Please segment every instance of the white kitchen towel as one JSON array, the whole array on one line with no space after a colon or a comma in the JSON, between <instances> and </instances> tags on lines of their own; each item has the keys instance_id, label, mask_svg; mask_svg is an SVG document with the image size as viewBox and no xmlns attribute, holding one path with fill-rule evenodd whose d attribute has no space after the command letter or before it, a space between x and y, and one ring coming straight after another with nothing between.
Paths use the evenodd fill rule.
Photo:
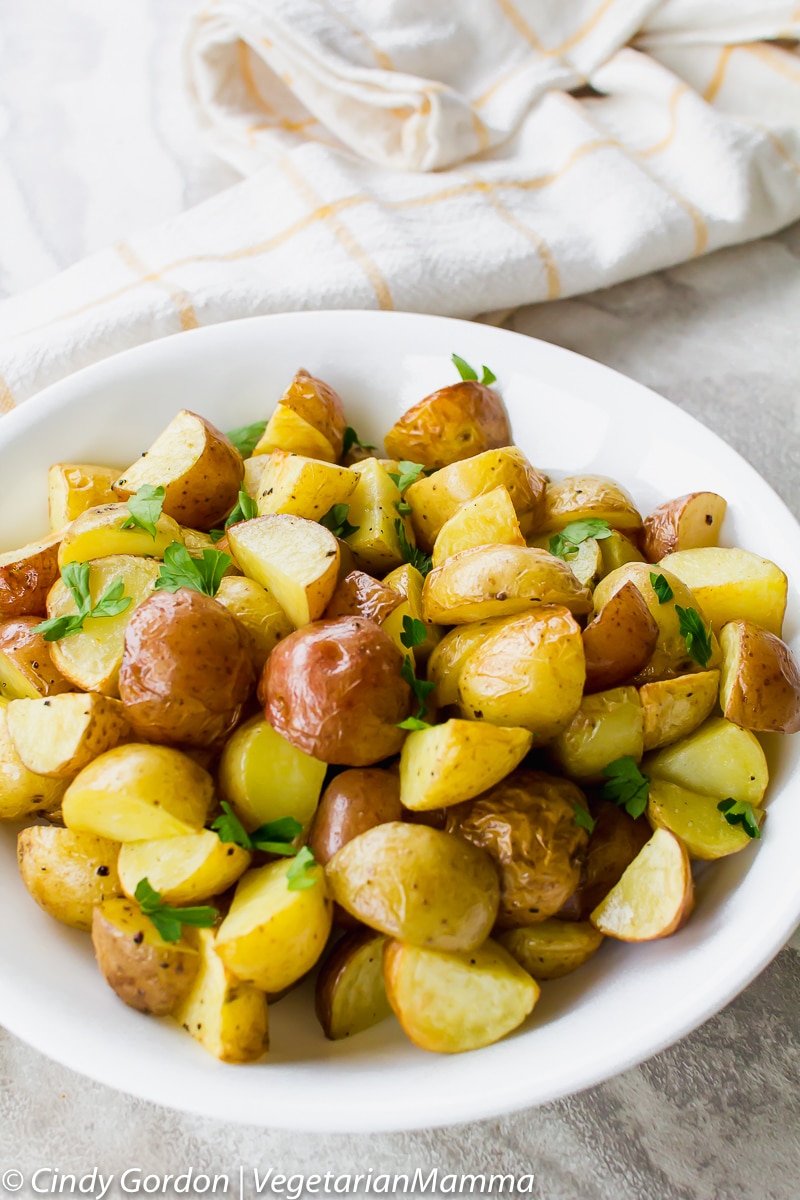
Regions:
<instances>
[{"instance_id":1,"label":"white kitchen towel","mask_svg":"<svg viewBox=\"0 0 800 1200\"><path fill-rule=\"evenodd\" d=\"M775 230L800 216L800 8L795 0L324 0L216 0L199 12L187 36L186 75L198 114L218 152L245 173L244 181L164 225L138 233L0 306L0 413L76 368L143 341L204 324L262 313L313 308L394 308L465 316L588 291Z\"/></svg>"}]
</instances>

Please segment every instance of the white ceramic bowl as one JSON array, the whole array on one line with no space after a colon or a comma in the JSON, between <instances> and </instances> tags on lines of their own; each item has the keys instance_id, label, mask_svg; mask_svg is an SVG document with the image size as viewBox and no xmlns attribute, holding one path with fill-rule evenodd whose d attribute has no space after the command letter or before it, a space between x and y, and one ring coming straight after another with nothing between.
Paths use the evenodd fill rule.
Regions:
<instances>
[{"instance_id":1,"label":"white ceramic bowl","mask_svg":"<svg viewBox=\"0 0 800 1200\"><path fill-rule=\"evenodd\" d=\"M520 1031L495 1046L460 1056L435 1056L414 1048L390 1020L346 1043L326 1043L313 1016L310 989L300 989L271 1009L272 1052L260 1065L242 1067L220 1064L173 1024L141 1016L121 1004L99 977L88 937L60 926L36 907L17 876L13 830L0 828L0 1022L47 1055L97 1080L147 1099L221 1119L303 1130L364 1131L428 1127L487 1117L573 1093L637 1063L686 1034L722 1007L769 962L800 918L798 762L800 739L765 738L773 776L762 842L705 870L698 881L696 910L685 930L664 941L632 947L610 943L577 974L547 985L532 1017ZM631 490L643 511L670 497L701 489L717 490L730 502L722 541L758 551L781 564L792 578L786 636L797 642L800 529L783 504L752 468L709 430L647 389L591 361L557 347L494 328L432 317L390 313L333 312L274 316L218 325L143 346L75 374L0 421L0 536L5 549L39 535L46 527L46 470L53 461L96 461L127 466L181 407L190 407L227 429L267 416L292 373L301 365L327 380L343 395L350 424L375 443L407 405L454 378L451 352L495 370L513 423L515 439L537 466L559 474L585 469L617 477Z\"/></svg>"}]
</instances>

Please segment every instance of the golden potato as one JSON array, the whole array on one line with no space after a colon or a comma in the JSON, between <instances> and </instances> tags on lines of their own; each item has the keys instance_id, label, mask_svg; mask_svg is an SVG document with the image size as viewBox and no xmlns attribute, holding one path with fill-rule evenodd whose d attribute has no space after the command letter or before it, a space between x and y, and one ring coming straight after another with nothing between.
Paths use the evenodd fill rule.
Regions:
<instances>
[{"instance_id":1,"label":"golden potato","mask_svg":"<svg viewBox=\"0 0 800 1200\"><path fill-rule=\"evenodd\" d=\"M144 915L136 904L123 898L107 900L93 910L91 930L95 954L101 972L109 985L124 1003L141 1012L159 1016L167 1015L175 1010L190 988L199 967L199 953L183 938L176 943L165 942L148 916Z\"/></svg>"},{"instance_id":2,"label":"golden potato","mask_svg":"<svg viewBox=\"0 0 800 1200\"><path fill-rule=\"evenodd\" d=\"M720 671L713 670L645 684L638 690L642 705L644 722L644 751L651 751L678 741L687 736L709 716L715 706L719 690Z\"/></svg>"},{"instance_id":3,"label":"golden potato","mask_svg":"<svg viewBox=\"0 0 800 1200\"><path fill-rule=\"evenodd\" d=\"M231 613L211 597L186 587L174 592L159 591L138 607L127 626L123 657L119 673L119 690L126 718L138 736L152 741L204 747L224 740L238 724L244 706L254 686L255 677L248 634Z\"/></svg>"},{"instance_id":4,"label":"golden potato","mask_svg":"<svg viewBox=\"0 0 800 1200\"><path fill-rule=\"evenodd\" d=\"M588 474L567 477L548 484L545 499L545 510L540 527L542 532L555 532L561 530L574 521L592 518L604 520L616 530L637 531L642 528L642 519L630 494L617 482L604 476Z\"/></svg>"},{"instance_id":5,"label":"golden potato","mask_svg":"<svg viewBox=\"0 0 800 1200\"><path fill-rule=\"evenodd\" d=\"M383 973L383 954L386 938L369 930L358 930L347 935L338 942L318 973L315 992L315 1008L317 1017L326 1037L334 1041L352 1036L379 1023L391 1014L391 1008L387 999Z\"/></svg>"},{"instance_id":6,"label":"golden potato","mask_svg":"<svg viewBox=\"0 0 800 1200\"><path fill-rule=\"evenodd\" d=\"M671 552L717 545L727 506L723 497L711 492L698 492L682 496L661 505L645 518L642 542L642 546L646 560L655 563Z\"/></svg>"},{"instance_id":7,"label":"golden potato","mask_svg":"<svg viewBox=\"0 0 800 1200\"><path fill-rule=\"evenodd\" d=\"M407 945L397 941L388 944L384 953L384 972L387 997L405 1032L414 1043L424 1049L444 1053L454 1053L477 1049L497 1041L522 1023L532 1010L540 994L538 985L499 943L488 940L482 947L473 950L449 953Z\"/></svg>"},{"instance_id":8,"label":"golden potato","mask_svg":"<svg viewBox=\"0 0 800 1200\"><path fill-rule=\"evenodd\" d=\"M648 800L647 817L653 827L667 829L681 841L692 859L712 860L740 851L750 844L751 839L742 826L729 824L724 815L718 808L718 797L694 791L662 779L654 778L651 782ZM763 819L763 810L754 807L753 815L759 825Z\"/></svg>"},{"instance_id":9,"label":"golden potato","mask_svg":"<svg viewBox=\"0 0 800 1200\"><path fill-rule=\"evenodd\" d=\"M286 740L260 715L256 715L237 729L226 744L219 763L219 786L224 797L230 802L246 829L252 831L261 825L289 816L307 828L316 810L326 772L325 764L305 753Z\"/></svg>"},{"instance_id":10,"label":"golden potato","mask_svg":"<svg viewBox=\"0 0 800 1200\"><path fill-rule=\"evenodd\" d=\"M0 696L6 700L31 699L54 696L71 690L71 685L54 663L52 652L55 644L46 641L43 634L36 631L40 621L38 617L25 616L0 621Z\"/></svg>"},{"instance_id":11,"label":"golden potato","mask_svg":"<svg viewBox=\"0 0 800 1200\"><path fill-rule=\"evenodd\" d=\"M81 771L68 787L63 800L63 817L65 825L73 831L90 833L119 842L127 842L180 836L200 831L205 823L213 796L213 782L209 774L186 755L171 748L133 743L119 746L101 755Z\"/></svg>"},{"instance_id":12,"label":"golden potato","mask_svg":"<svg viewBox=\"0 0 800 1200\"><path fill-rule=\"evenodd\" d=\"M262 990L240 981L227 969L216 952L214 931L208 929L191 930L191 939L198 952L199 966L189 990L173 1010L172 1017L208 1051L221 1061L228 1063L246 1063L258 1061L269 1048L267 997Z\"/></svg>"},{"instance_id":13,"label":"golden potato","mask_svg":"<svg viewBox=\"0 0 800 1200\"><path fill-rule=\"evenodd\" d=\"M534 610L517 616L485 634L465 657L458 680L459 705L462 715L471 719L483 719L493 724L520 726L528 729L534 734L534 744L541 744L551 740L567 727L580 706L585 676L585 662L580 628L566 608L541 605Z\"/></svg>"},{"instance_id":14,"label":"golden potato","mask_svg":"<svg viewBox=\"0 0 800 1200\"><path fill-rule=\"evenodd\" d=\"M375 930L416 945L443 950L472 950L481 945L494 925L500 894L495 866L485 852L459 837L422 825L397 822L381 823L345 843L331 858L325 869L332 896L349 914Z\"/></svg>"},{"instance_id":15,"label":"golden potato","mask_svg":"<svg viewBox=\"0 0 800 1200\"><path fill-rule=\"evenodd\" d=\"M38 541L14 550L0 553L0 618L19 617L30 615L44 615L48 591L58 576L58 549L64 532L59 530Z\"/></svg>"},{"instance_id":16,"label":"golden potato","mask_svg":"<svg viewBox=\"0 0 800 1200\"><path fill-rule=\"evenodd\" d=\"M410 733L402 749L400 763L400 797L404 807L413 811L425 811L443 808L471 799L497 783L517 767L532 745L532 734L526 729L494 726L485 722L452 719L443 724Z\"/></svg>"},{"instance_id":17,"label":"golden potato","mask_svg":"<svg viewBox=\"0 0 800 1200\"><path fill-rule=\"evenodd\" d=\"M384 440L387 453L392 458L417 462L429 469L437 469L491 450L506 446L511 442L511 432L504 406L498 394L490 388L476 381L464 380L433 392L406 411L387 433Z\"/></svg>"},{"instance_id":18,"label":"golden potato","mask_svg":"<svg viewBox=\"0 0 800 1200\"><path fill-rule=\"evenodd\" d=\"M619 531L611 529L610 535L599 541L602 563L601 578L629 562L645 562L644 557L631 539ZM638 535L634 532L633 537Z\"/></svg>"},{"instance_id":19,"label":"golden potato","mask_svg":"<svg viewBox=\"0 0 800 1200\"><path fill-rule=\"evenodd\" d=\"M417 664L425 663L442 638L444 630L436 623L426 619L423 607L424 578L418 568L411 564L406 563L387 574L383 583L402 595L402 603L387 616L382 623L383 628L404 656L409 654ZM422 621L425 626L425 638L421 643L409 649L404 643L405 621L407 617L413 620Z\"/></svg>"},{"instance_id":20,"label":"golden potato","mask_svg":"<svg viewBox=\"0 0 800 1200\"><path fill-rule=\"evenodd\" d=\"M664 568L688 586L718 635L724 625L733 620L746 619L780 637L787 600L787 578L783 571L772 562L748 551L732 548L710 547L690 550L680 550L668 555L659 565L659 570Z\"/></svg>"},{"instance_id":21,"label":"golden potato","mask_svg":"<svg viewBox=\"0 0 800 1200\"><path fill-rule=\"evenodd\" d=\"M591 921L599 931L607 936L630 942L648 941L668 936L680 929L688 919L694 906L694 889L688 854L681 841L666 829L657 829L611 891L591 914Z\"/></svg>"},{"instance_id":22,"label":"golden potato","mask_svg":"<svg viewBox=\"0 0 800 1200\"><path fill-rule=\"evenodd\" d=\"M347 504L358 483L358 475L350 469L296 454L275 449L270 456L261 477L258 499L259 514L286 513L311 520L320 521L334 505Z\"/></svg>"},{"instance_id":23,"label":"golden potato","mask_svg":"<svg viewBox=\"0 0 800 1200\"><path fill-rule=\"evenodd\" d=\"M763 749L754 734L721 717L712 717L687 737L646 757L642 770L649 777L663 779L693 791L703 792L721 799L731 798L756 805L761 803L770 779Z\"/></svg>"},{"instance_id":24,"label":"golden potato","mask_svg":"<svg viewBox=\"0 0 800 1200\"><path fill-rule=\"evenodd\" d=\"M362 571L354 570L346 575L338 585L324 615L328 619L344 616L360 616L380 624L397 608L403 603L404 597L397 591Z\"/></svg>"},{"instance_id":25,"label":"golden potato","mask_svg":"<svg viewBox=\"0 0 800 1200\"><path fill-rule=\"evenodd\" d=\"M411 689L401 674L404 659L387 635L374 623L358 617L345 617L314 623L290 635L274 649L265 667L259 690L268 722L293 745L323 762L353 766L369 766L400 751L406 732L397 726L411 714Z\"/></svg>"},{"instance_id":26,"label":"golden potato","mask_svg":"<svg viewBox=\"0 0 800 1200\"><path fill-rule=\"evenodd\" d=\"M252 499L256 501L260 488L261 479L265 467L269 459L270 454L256 454L244 460L244 469L243 488Z\"/></svg>"},{"instance_id":27,"label":"golden potato","mask_svg":"<svg viewBox=\"0 0 800 1200\"><path fill-rule=\"evenodd\" d=\"M87 464L58 463L51 466L48 472L48 500L50 527L56 532L68 525L87 509L115 502L116 496L112 489L112 483L120 474L119 468Z\"/></svg>"},{"instance_id":28,"label":"golden potato","mask_svg":"<svg viewBox=\"0 0 800 1200\"><path fill-rule=\"evenodd\" d=\"M131 515L127 504L113 503L85 510L64 532L58 553L59 569L71 562L85 562L113 555L130 555L163 560L165 549L173 543L183 544L183 534L177 522L162 512L155 524L155 538L146 530L138 526L126 529L122 527Z\"/></svg>"},{"instance_id":29,"label":"golden potato","mask_svg":"<svg viewBox=\"0 0 800 1200\"><path fill-rule=\"evenodd\" d=\"M119 702L95 693L63 693L46 699L24 699L11 701L7 710L8 729L16 751L24 765L35 774L70 778L101 754L115 746L131 732Z\"/></svg>"},{"instance_id":30,"label":"golden potato","mask_svg":"<svg viewBox=\"0 0 800 1200\"><path fill-rule=\"evenodd\" d=\"M592 810L595 822L588 844L579 888L556 915L563 920L584 921L618 882L625 870L636 857L652 835L652 831L644 817L633 819L621 808L609 801L600 801Z\"/></svg>"},{"instance_id":31,"label":"golden potato","mask_svg":"<svg viewBox=\"0 0 800 1200\"><path fill-rule=\"evenodd\" d=\"M228 537L235 557L245 574L269 590L294 626L298 628L321 617L332 597L338 582L341 555L339 544L333 534L318 523L286 514L270 514L230 526Z\"/></svg>"},{"instance_id":32,"label":"golden potato","mask_svg":"<svg viewBox=\"0 0 800 1200\"><path fill-rule=\"evenodd\" d=\"M264 433L255 448L255 457L262 461L277 450L300 454L331 463L336 462L338 456L328 440L322 433L292 409L279 403L268 422Z\"/></svg>"},{"instance_id":33,"label":"golden potato","mask_svg":"<svg viewBox=\"0 0 800 1200\"><path fill-rule=\"evenodd\" d=\"M527 611L538 605L562 605L578 616L591 611L592 603L590 592L578 582L567 563L544 550L529 547L484 545L457 554L430 572L425 580L422 597L423 612L426 620L439 623L460 624Z\"/></svg>"},{"instance_id":34,"label":"golden potato","mask_svg":"<svg viewBox=\"0 0 800 1200\"><path fill-rule=\"evenodd\" d=\"M94 907L122 894L117 868L119 845L112 841L54 826L31 826L19 832L17 843L17 854L20 873L25 886L38 905L53 918L67 925L85 931L92 928L92 914Z\"/></svg>"},{"instance_id":35,"label":"golden potato","mask_svg":"<svg viewBox=\"0 0 800 1200\"><path fill-rule=\"evenodd\" d=\"M244 576L226 576L221 582L215 600L233 614L249 634L252 645L251 657L256 673L260 674L269 655L279 641L293 631L294 627L272 594L260 584Z\"/></svg>"},{"instance_id":36,"label":"golden potato","mask_svg":"<svg viewBox=\"0 0 800 1200\"><path fill-rule=\"evenodd\" d=\"M309 833L308 844L317 862L324 866L343 845L375 826L387 822L397 822L403 820L403 808L400 798L400 783L397 774L378 768L357 768L344 771L335 776L323 793Z\"/></svg>"},{"instance_id":37,"label":"golden potato","mask_svg":"<svg viewBox=\"0 0 800 1200\"><path fill-rule=\"evenodd\" d=\"M586 661L586 692L595 692L607 690L627 681L645 668L650 660L658 642L659 627L640 591L632 582L626 582L614 593L583 631L583 642Z\"/></svg>"},{"instance_id":38,"label":"golden potato","mask_svg":"<svg viewBox=\"0 0 800 1200\"><path fill-rule=\"evenodd\" d=\"M276 410L255 450L256 454L279 449L324 458L325 454L318 452L324 447L318 442L321 437L330 447L332 456L329 461L334 462L341 456L346 423L342 402L336 391L326 383L301 369L297 373L280 399ZM290 412L317 435L317 440L309 449L299 444L290 444L292 432L296 441L312 437L297 421L291 422Z\"/></svg>"},{"instance_id":39,"label":"golden potato","mask_svg":"<svg viewBox=\"0 0 800 1200\"><path fill-rule=\"evenodd\" d=\"M68 781L35 774L27 769L19 758L9 734L7 717L8 705L0 699L0 821L15 821L29 817L52 814L57 811Z\"/></svg>"},{"instance_id":40,"label":"golden potato","mask_svg":"<svg viewBox=\"0 0 800 1200\"><path fill-rule=\"evenodd\" d=\"M590 922L573 922L549 919L537 925L509 930L498 935L497 940L512 956L522 968L538 981L545 981L560 978L572 972L585 963L599 949L604 937Z\"/></svg>"},{"instance_id":41,"label":"golden potato","mask_svg":"<svg viewBox=\"0 0 800 1200\"><path fill-rule=\"evenodd\" d=\"M124 843L119 849L118 869L121 888L130 899L134 899L137 886L145 878L160 895L163 902L170 905L193 905L221 894L234 884L250 865L251 854L237 845L223 842L215 831L204 830L180 836Z\"/></svg>"},{"instance_id":42,"label":"golden potato","mask_svg":"<svg viewBox=\"0 0 800 1200\"><path fill-rule=\"evenodd\" d=\"M397 507L401 499L401 493L385 467L379 460L371 457L354 465L353 470L359 479L349 501L348 522L357 529L346 538L358 568L380 577L403 563L405 558L399 532L401 527L409 544L414 545L415 539L410 519L400 514Z\"/></svg>"},{"instance_id":43,"label":"golden potato","mask_svg":"<svg viewBox=\"0 0 800 1200\"><path fill-rule=\"evenodd\" d=\"M604 767L622 757L631 757L639 762L643 753L643 711L637 690L633 687L621 687L584 696L579 708L568 727L560 733L550 747L550 752L557 765L564 774L580 782L602 783Z\"/></svg>"},{"instance_id":44,"label":"golden potato","mask_svg":"<svg viewBox=\"0 0 800 1200\"><path fill-rule=\"evenodd\" d=\"M721 705L726 718L749 730L793 733L800 730L800 669L790 648L775 635L747 620L736 620L724 626L721 636L723 657L720 692Z\"/></svg>"},{"instance_id":45,"label":"golden potato","mask_svg":"<svg viewBox=\"0 0 800 1200\"><path fill-rule=\"evenodd\" d=\"M463 504L442 526L433 545L432 560L434 567L439 567L449 558L463 551L483 545L505 545L525 546L525 540L521 533L515 509L507 488L502 485Z\"/></svg>"},{"instance_id":46,"label":"golden potato","mask_svg":"<svg viewBox=\"0 0 800 1200\"><path fill-rule=\"evenodd\" d=\"M437 708L458 704L458 685L461 669L471 651L492 631L518 619L514 617L486 620L456 627L448 632L434 650L428 662L427 671L428 680L436 683L436 689L433 695Z\"/></svg>"},{"instance_id":47,"label":"golden potato","mask_svg":"<svg viewBox=\"0 0 800 1200\"><path fill-rule=\"evenodd\" d=\"M555 914L577 889L588 840L587 832L575 822L575 806L585 807L585 799L580 789L567 780L540 772L519 769L472 802L447 810L447 830L456 833L489 854L500 872L500 903L496 926L506 928L536 924Z\"/></svg>"}]
</instances>

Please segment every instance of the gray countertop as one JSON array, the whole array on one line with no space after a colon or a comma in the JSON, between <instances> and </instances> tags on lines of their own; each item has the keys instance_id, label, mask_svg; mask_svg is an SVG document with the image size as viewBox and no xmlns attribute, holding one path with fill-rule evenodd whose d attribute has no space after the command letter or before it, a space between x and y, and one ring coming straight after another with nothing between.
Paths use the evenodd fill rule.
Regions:
<instances>
[{"instance_id":1,"label":"gray countertop","mask_svg":"<svg viewBox=\"0 0 800 1200\"><path fill-rule=\"evenodd\" d=\"M162 1175L193 1169L236 1176L240 1167L296 1172L413 1172L414 1168L535 1174L533 1195L548 1200L720 1200L785 1200L797 1196L800 1173L800 939L786 949L735 1002L683 1042L633 1070L578 1096L496 1121L439 1131L377 1136L307 1136L229 1125L169 1111L87 1081L0 1032L0 1171L48 1166L81 1174L97 1166L106 1175L137 1166ZM168 217L234 181L232 172L206 152L167 70L190 0L116 0L113 22L96 0L36 0L29 6L0 1L0 209L20 209L23 232L13 245L0 246L0 294L15 292L138 225ZM507 327L569 347L623 371L690 411L748 457L800 517L800 225L775 236L588 296L516 311L503 321ZM124 119L143 168L122 177L106 170L118 120ZM122 93L111 84L130 58L130 78ZM34 25L49 36L31 41ZM785 565L797 577L800 562Z\"/></svg>"}]
</instances>

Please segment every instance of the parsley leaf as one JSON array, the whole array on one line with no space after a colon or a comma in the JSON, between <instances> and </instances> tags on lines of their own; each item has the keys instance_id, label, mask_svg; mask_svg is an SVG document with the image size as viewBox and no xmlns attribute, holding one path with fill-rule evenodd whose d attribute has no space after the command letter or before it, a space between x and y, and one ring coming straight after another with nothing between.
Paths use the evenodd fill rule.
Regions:
<instances>
[{"instance_id":1,"label":"parsley leaf","mask_svg":"<svg viewBox=\"0 0 800 1200\"><path fill-rule=\"evenodd\" d=\"M110 585L89 613L89 617L116 616L127 610L133 599L124 595L125 584L123 578L117 578Z\"/></svg>"},{"instance_id":2,"label":"parsley leaf","mask_svg":"<svg viewBox=\"0 0 800 1200\"><path fill-rule=\"evenodd\" d=\"M336 537L345 538L357 532L360 527L350 524L348 520L349 505L341 503L335 505L320 519L319 523L332 532Z\"/></svg>"},{"instance_id":3,"label":"parsley leaf","mask_svg":"<svg viewBox=\"0 0 800 1200\"><path fill-rule=\"evenodd\" d=\"M88 562L71 562L64 567L61 574L63 581L72 595L79 613L86 615L91 608L90 585L90 568Z\"/></svg>"},{"instance_id":4,"label":"parsley leaf","mask_svg":"<svg viewBox=\"0 0 800 1200\"><path fill-rule=\"evenodd\" d=\"M726 821L732 826L741 825L748 837L752 839L760 839L761 835L759 826L751 802L737 802L730 797L718 803L717 808L724 816Z\"/></svg>"},{"instance_id":5,"label":"parsley leaf","mask_svg":"<svg viewBox=\"0 0 800 1200\"><path fill-rule=\"evenodd\" d=\"M165 496L165 488L162 486L154 487L145 483L135 494L128 499L127 504L130 515L119 529L126 529L139 527L146 531L155 541L156 533L156 524L162 512L162 508Z\"/></svg>"},{"instance_id":6,"label":"parsley leaf","mask_svg":"<svg viewBox=\"0 0 800 1200\"><path fill-rule=\"evenodd\" d=\"M316 865L316 861L311 850L306 845L297 854L287 872L286 878L288 891L304 890L314 886L317 881L315 877L309 875L309 871Z\"/></svg>"},{"instance_id":7,"label":"parsley leaf","mask_svg":"<svg viewBox=\"0 0 800 1200\"><path fill-rule=\"evenodd\" d=\"M398 463L399 473L389 472L389 475L398 488L400 492L403 492L421 477L425 472L424 465L407 460L403 460Z\"/></svg>"},{"instance_id":8,"label":"parsley leaf","mask_svg":"<svg viewBox=\"0 0 800 1200\"><path fill-rule=\"evenodd\" d=\"M209 531L209 536L214 544L215 544L222 540L226 533L226 529L213 529Z\"/></svg>"},{"instance_id":9,"label":"parsley leaf","mask_svg":"<svg viewBox=\"0 0 800 1200\"><path fill-rule=\"evenodd\" d=\"M406 719L402 722L398 723L398 727L405 730L414 731L418 731L433 728L431 724L417 717L412 716Z\"/></svg>"},{"instance_id":10,"label":"parsley leaf","mask_svg":"<svg viewBox=\"0 0 800 1200\"><path fill-rule=\"evenodd\" d=\"M164 940L168 942L176 942L180 940L183 926L206 928L212 927L219 914L216 908L207 906L176 908L162 902L160 893L154 890L146 877L139 881L134 894L143 914L149 917Z\"/></svg>"},{"instance_id":11,"label":"parsley leaf","mask_svg":"<svg viewBox=\"0 0 800 1200\"><path fill-rule=\"evenodd\" d=\"M650 576L650 581L658 599L660 606L673 599L674 593L669 583L663 574L657 574L651 571Z\"/></svg>"},{"instance_id":12,"label":"parsley leaf","mask_svg":"<svg viewBox=\"0 0 800 1200\"><path fill-rule=\"evenodd\" d=\"M594 831L596 821L585 807L578 803L574 803L573 806L575 823L590 834Z\"/></svg>"},{"instance_id":13,"label":"parsley leaf","mask_svg":"<svg viewBox=\"0 0 800 1200\"><path fill-rule=\"evenodd\" d=\"M259 515L257 502L244 490L240 490L238 494L238 501L236 506L226 520L224 528L227 530L229 527L241 521L253 519Z\"/></svg>"},{"instance_id":14,"label":"parsley leaf","mask_svg":"<svg viewBox=\"0 0 800 1200\"><path fill-rule=\"evenodd\" d=\"M411 505L405 501L402 500L395 503L395 507L398 513L402 516L410 515L413 511Z\"/></svg>"},{"instance_id":15,"label":"parsley leaf","mask_svg":"<svg viewBox=\"0 0 800 1200\"><path fill-rule=\"evenodd\" d=\"M403 631L400 636L400 640L407 649L411 649L422 644L426 640L427 632L424 622L408 615L404 615L403 620Z\"/></svg>"},{"instance_id":16,"label":"parsley leaf","mask_svg":"<svg viewBox=\"0 0 800 1200\"><path fill-rule=\"evenodd\" d=\"M212 549L203 549L201 558L193 558L184 545L175 542L166 548L158 579L155 584L155 590L175 592L184 586L210 596L215 596L225 572L232 561L229 555Z\"/></svg>"},{"instance_id":17,"label":"parsley leaf","mask_svg":"<svg viewBox=\"0 0 800 1200\"><path fill-rule=\"evenodd\" d=\"M608 522L599 518L585 518L570 523L558 533L553 535L550 539L549 548L550 553L567 561L576 555L578 546L589 538L600 540L610 537L612 531Z\"/></svg>"},{"instance_id":18,"label":"parsley leaf","mask_svg":"<svg viewBox=\"0 0 800 1200\"><path fill-rule=\"evenodd\" d=\"M416 568L425 577L432 569L432 558L409 542L403 521L399 518L394 521L394 527L399 540L401 553L405 561Z\"/></svg>"},{"instance_id":19,"label":"parsley leaf","mask_svg":"<svg viewBox=\"0 0 800 1200\"><path fill-rule=\"evenodd\" d=\"M676 604L675 609L678 616L680 633L684 638L689 656L702 667L706 667L711 656L712 650L711 636L698 612L693 608L685 609Z\"/></svg>"},{"instance_id":20,"label":"parsley leaf","mask_svg":"<svg viewBox=\"0 0 800 1200\"><path fill-rule=\"evenodd\" d=\"M237 428L227 433L228 438L239 451L244 459L252 456L256 446L263 435L268 421L264 420Z\"/></svg>"},{"instance_id":21,"label":"parsley leaf","mask_svg":"<svg viewBox=\"0 0 800 1200\"><path fill-rule=\"evenodd\" d=\"M359 447L365 450L372 450L376 448L373 444L366 443L361 440L354 428L347 426L344 431L342 452L342 456L346 455L353 447Z\"/></svg>"},{"instance_id":22,"label":"parsley leaf","mask_svg":"<svg viewBox=\"0 0 800 1200\"><path fill-rule=\"evenodd\" d=\"M476 371L462 358L454 353L451 357L453 363L456 367L463 381L477 381L478 377ZM496 375L487 367L483 364L482 371L482 377L480 381L482 385L489 386L496 381Z\"/></svg>"},{"instance_id":23,"label":"parsley leaf","mask_svg":"<svg viewBox=\"0 0 800 1200\"><path fill-rule=\"evenodd\" d=\"M302 825L292 817L286 817L261 825L249 835L230 805L222 800L221 805L223 812L213 823L211 827L218 835L222 842L235 844L246 850L256 850L289 856L293 856L296 852L291 843L302 831Z\"/></svg>"},{"instance_id":24,"label":"parsley leaf","mask_svg":"<svg viewBox=\"0 0 800 1200\"><path fill-rule=\"evenodd\" d=\"M62 571L62 579L69 590L78 609L77 613L50 618L36 625L32 632L42 634L45 641L52 642L82 632L85 618L114 616L126 611L132 602L132 598L124 596L124 581L120 578L114 579L96 604L92 607L89 587L90 567L88 562L67 564Z\"/></svg>"},{"instance_id":25,"label":"parsley leaf","mask_svg":"<svg viewBox=\"0 0 800 1200\"><path fill-rule=\"evenodd\" d=\"M416 679L412 656L406 655L401 670L401 676L410 685L418 704L418 710L415 718L421 722L427 714L427 698L436 686L434 682ZM400 728L407 728L406 724L400 723Z\"/></svg>"},{"instance_id":26,"label":"parsley leaf","mask_svg":"<svg viewBox=\"0 0 800 1200\"><path fill-rule=\"evenodd\" d=\"M608 781L603 788L602 796L625 809L631 817L638 818L646 810L650 783L649 778L641 773L634 758L630 756L624 756L607 765L602 772Z\"/></svg>"}]
</instances>

